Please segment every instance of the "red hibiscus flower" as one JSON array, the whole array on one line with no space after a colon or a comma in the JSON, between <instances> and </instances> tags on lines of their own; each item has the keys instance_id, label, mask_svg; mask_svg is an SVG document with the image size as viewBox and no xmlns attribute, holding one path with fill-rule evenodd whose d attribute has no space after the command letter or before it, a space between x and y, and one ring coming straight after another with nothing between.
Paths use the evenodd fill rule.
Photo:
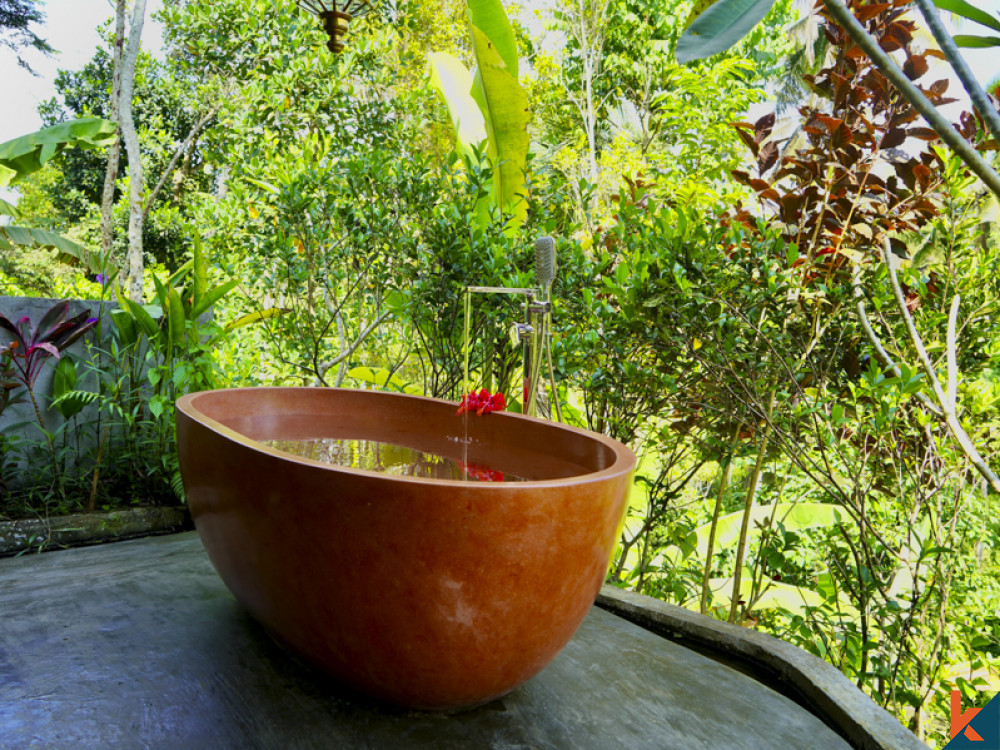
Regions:
<instances>
[{"instance_id":1,"label":"red hibiscus flower","mask_svg":"<svg viewBox=\"0 0 1000 750\"><path fill-rule=\"evenodd\" d=\"M455 415L460 415L466 411L475 413L480 416L493 411L503 411L506 407L506 400L503 393L490 394L488 390L484 388L477 392L474 390L463 398Z\"/></svg>"}]
</instances>

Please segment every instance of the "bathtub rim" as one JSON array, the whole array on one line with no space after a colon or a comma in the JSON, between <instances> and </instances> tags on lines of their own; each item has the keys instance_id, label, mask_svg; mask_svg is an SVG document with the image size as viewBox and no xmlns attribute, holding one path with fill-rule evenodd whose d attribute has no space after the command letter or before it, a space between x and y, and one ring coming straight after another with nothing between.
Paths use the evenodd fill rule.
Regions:
<instances>
[{"instance_id":1,"label":"bathtub rim","mask_svg":"<svg viewBox=\"0 0 1000 750\"><path fill-rule=\"evenodd\" d=\"M487 491L518 491L533 488L590 484L621 476L626 476L635 471L638 465L638 458L632 450L619 441L604 435L571 425L511 412L498 412L473 418L495 418L519 420L531 423L540 423L552 429L565 430L602 445L611 451L614 459L610 465L600 470L572 476L541 480L529 480L513 482L495 482L397 475L334 464L297 455L265 445L215 420L197 407L197 400L219 393L237 391L253 392L280 390L302 392L332 391L414 401L458 407L460 402L417 395L349 388L324 388L304 386L251 386L235 388L215 389L186 394L176 400L176 409L188 418L210 430L245 447L286 461L335 473L355 475L436 487L475 488Z\"/></svg>"}]
</instances>

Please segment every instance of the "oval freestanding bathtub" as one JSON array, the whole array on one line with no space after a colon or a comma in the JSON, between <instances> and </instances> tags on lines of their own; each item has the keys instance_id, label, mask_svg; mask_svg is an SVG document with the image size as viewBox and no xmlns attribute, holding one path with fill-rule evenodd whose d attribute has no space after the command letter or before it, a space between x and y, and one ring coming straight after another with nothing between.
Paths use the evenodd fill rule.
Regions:
<instances>
[{"instance_id":1,"label":"oval freestanding bathtub","mask_svg":"<svg viewBox=\"0 0 1000 750\"><path fill-rule=\"evenodd\" d=\"M198 532L218 573L235 596L276 638L319 668L359 691L402 706L438 710L473 706L502 695L539 673L568 642L592 605L602 584L625 510L627 490L637 460L630 450L614 440L587 431L508 413L468 416L457 416L455 403L389 393L318 388L246 388L188 394L177 401L177 429L184 488ZM328 464L268 447L257 441L306 439L321 437L378 440L460 459L467 444L466 460L527 478L520 482L479 482L392 475Z\"/></svg>"}]
</instances>

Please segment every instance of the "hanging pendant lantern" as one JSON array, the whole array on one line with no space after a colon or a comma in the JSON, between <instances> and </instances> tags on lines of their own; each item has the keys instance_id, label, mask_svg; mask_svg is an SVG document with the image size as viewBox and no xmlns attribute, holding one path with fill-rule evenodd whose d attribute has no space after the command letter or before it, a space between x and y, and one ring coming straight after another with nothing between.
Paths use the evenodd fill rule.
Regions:
<instances>
[{"instance_id":1,"label":"hanging pendant lantern","mask_svg":"<svg viewBox=\"0 0 1000 750\"><path fill-rule=\"evenodd\" d=\"M298 5L302 8L317 15L323 23L324 28L329 37L327 44L328 49L335 54L341 52L345 46L343 38L348 29L349 22L354 18L358 18L367 14L373 8L367 0L298 0Z\"/></svg>"}]
</instances>

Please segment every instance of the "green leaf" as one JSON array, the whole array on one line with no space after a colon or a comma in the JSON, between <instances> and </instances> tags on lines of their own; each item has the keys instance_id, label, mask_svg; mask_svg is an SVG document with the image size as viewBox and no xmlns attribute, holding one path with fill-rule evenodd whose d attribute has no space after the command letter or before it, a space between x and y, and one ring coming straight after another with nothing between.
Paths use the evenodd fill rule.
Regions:
<instances>
[{"instance_id":1,"label":"green leaf","mask_svg":"<svg viewBox=\"0 0 1000 750\"><path fill-rule=\"evenodd\" d=\"M709 57L727 50L741 40L748 33L767 15L775 0L718 0L692 23L679 38L675 53L677 61L682 64Z\"/></svg>"},{"instance_id":2,"label":"green leaf","mask_svg":"<svg viewBox=\"0 0 1000 750\"><path fill-rule=\"evenodd\" d=\"M966 48L984 48L1000 46L1000 37L990 37L970 35L955 35L954 40L957 47Z\"/></svg>"},{"instance_id":3,"label":"green leaf","mask_svg":"<svg viewBox=\"0 0 1000 750\"><path fill-rule=\"evenodd\" d=\"M504 65L512 74L516 78L518 74L519 57L516 42L516 37L500 0L468 0L467 5L470 23L482 32L495 48Z\"/></svg>"},{"instance_id":4,"label":"green leaf","mask_svg":"<svg viewBox=\"0 0 1000 750\"><path fill-rule=\"evenodd\" d=\"M716 1L714 0L696 0L692 8L684 27L686 29L703 13Z\"/></svg>"},{"instance_id":5,"label":"green leaf","mask_svg":"<svg viewBox=\"0 0 1000 750\"><path fill-rule=\"evenodd\" d=\"M470 42L477 65L470 94L480 108L488 138L487 152L494 165L492 195L497 207L513 212L515 225L526 217L527 206L523 198L529 141L527 127L529 118L526 93L518 80L518 54L515 37L500 0L469 0Z\"/></svg>"},{"instance_id":6,"label":"green leaf","mask_svg":"<svg viewBox=\"0 0 1000 750\"><path fill-rule=\"evenodd\" d=\"M204 259L202 244L200 237L194 233L193 242L193 271L192 308L200 303L207 289L207 266Z\"/></svg>"},{"instance_id":7,"label":"green leaf","mask_svg":"<svg viewBox=\"0 0 1000 750\"><path fill-rule=\"evenodd\" d=\"M178 287L182 285L184 277L193 269L193 260L188 260L174 271L164 282L164 286L174 286Z\"/></svg>"},{"instance_id":8,"label":"green leaf","mask_svg":"<svg viewBox=\"0 0 1000 750\"><path fill-rule=\"evenodd\" d=\"M128 311L137 327L146 337L152 341L156 341L160 335L160 329L156 322L143 306L127 298L122 298L118 302Z\"/></svg>"},{"instance_id":9,"label":"green leaf","mask_svg":"<svg viewBox=\"0 0 1000 750\"><path fill-rule=\"evenodd\" d=\"M801 502L799 503L779 503L775 505L755 506L751 512L751 523L752 533L759 533L755 529L773 515L772 528L778 528L779 523L788 531L799 531L809 528L830 526L845 520L847 515L834 504ZM714 552L715 553L738 542L744 511L739 511L720 517L717 525ZM707 554L711 523L707 523L692 530L696 540L694 546L699 556L704 559Z\"/></svg>"},{"instance_id":10,"label":"green leaf","mask_svg":"<svg viewBox=\"0 0 1000 750\"><path fill-rule=\"evenodd\" d=\"M247 181L273 194L280 194L280 190L275 185L250 177L244 177Z\"/></svg>"},{"instance_id":11,"label":"green leaf","mask_svg":"<svg viewBox=\"0 0 1000 750\"><path fill-rule=\"evenodd\" d=\"M487 37L474 25L472 31L478 63L472 94L482 110L489 139L487 151L494 165L493 180L493 194L496 205L513 213L516 221L523 220L528 207L523 199L529 140L527 129L528 119L527 95L515 76L502 67L500 58Z\"/></svg>"},{"instance_id":12,"label":"green leaf","mask_svg":"<svg viewBox=\"0 0 1000 750\"><path fill-rule=\"evenodd\" d=\"M77 374L75 364L70 354L63 354L56 366L53 374L52 393L53 397L57 399L73 389L77 379Z\"/></svg>"},{"instance_id":13,"label":"green leaf","mask_svg":"<svg viewBox=\"0 0 1000 750\"><path fill-rule=\"evenodd\" d=\"M239 281L234 279L214 288L206 293L200 301L192 307L191 316L193 320L197 318L238 285Z\"/></svg>"},{"instance_id":14,"label":"green leaf","mask_svg":"<svg viewBox=\"0 0 1000 750\"><path fill-rule=\"evenodd\" d=\"M88 405L97 401L99 397L99 394L92 392L71 390L61 395L52 402L52 406L57 409L64 419L69 419L77 414Z\"/></svg>"},{"instance_id":15,"label":"green leaf","mask_svg":"<svg viewBox=\"0 0 1000 750\"><path fill-rule=\"evenodd\" d=\"M790 243L785 247L786 262L789 268L798 260L799 256L798 249L795 244Z\"/></svg>"},{"instance_id":16,"label":"green leaf","mask_svg":"<svg viewBox=\"0 0 1000 750\"><path fill-rule=\"evenodd\" d=\"M161 306L166 306L168 292L167 291L167 285L154 275L152 277L156 291L157 300Z\"/></svg>"},{"instance_id":17,"label":"green leaf","mask_svg":"<svg viewBox=\"0 0 1000 750\"><path fill-rule=\"evenodd\" d=\"M0 215L8 216L15 220L20 217L16 206L0 198Z\"/></svg>"},{"instance_id":18,"label":"green leaf","mask_svg":"<svg viewBox=\"0 0 1000 750\"><path fill-rule=\"evenodd\" d=\"M132 317L128 311L119 309L111 311L111 317L118 331L121 342L127 347L134 345L138 338L135 326Z\"/></svg>"},{"instance_id":19,"label":"green leaf","mask_svg":"<svg viewBox=\"0 0 1000 750\"><path fill-rule=\"evenodd\" d=\"M764 576L761 589L766 589L754 604L754 609L779 609L806 617L810 608L814 609L824 605L824 598L814 590L779 582ZM729 606L734 582L732 577L711 579L710 584L714 606ZM740 597L745 600L751 595L753 584L753 576L750 571L746 570L741 578Z\"/></svg>"},{"instance_id":20,"label":"green leaf","mask_svg":"<svg viewBox=\"0 0 1000 750\"><path fill-rule=\"evenodd\" d=\"M615 271L615 280L619 286L625 286L629 277L629 272L625 263L619 263Z\"/></svg>"},{"instance_id":21,"label":"green leaf","mask_svg":"<svg viewBox=\"0 0 1000 750\"><path fill-rule=\"evenodd\" d=\"M377 385L377 378L375 372L372 368L365 366L358 366L347 371L348 376L365 382L372 383Z\"/></svg>"},{"instance_id":22,"label":"green leaf","mask_svg":"<svg viewBox=\"0 0 1000 750\"><path fill-rule=\"evenodd\" d=\"M0 187L4 187L42 168L45 163L69 146L85 148L96 148L108 146L117 138L117 126L113 122L97 118L82 118L65 122L0 144Z\"/></svg>"},{"instance_id":23,"label":"green leaf","mask_svg":"<svg viewBox=\"0 0 1000 750\"><path fill-rule=\"evenodd\" d=\"M941 9L955 14L967 19L986 26L1000 32L1000 20L993 16L989 13L978 8L963 0L934 0L934 4ZM955 37L957 43L958 37Z\"/></svg>"},{"instance_id":24,"label":"green leaf","mask_svg":"<svg viewBox=\"0 0 1000 750\"><path fill-rule=\"evenodd\" d=\"M277 308L270 308L258 311L244 315L232 321L226 325L224 330L227 332L243 327L247 326L291 312L289 309Z\"/></svg>"},{"instance_id":25,"label":"green leaf","mask_svg":"<svg viewBox=\"0 0 1000 750\"><path fill-rule=\"evenodd\" d=\"M395 373L391 373L387 368L374 369L366 366L359 366L349 370L347 374L355 379L372 384L379 388L385 388L390 385L401 392L410 393L419 393L419 389L405 381Z\"/></svg>"},{"instance_id":26,"label":"green leaf","mask_svg":"<svg viewBox=\"0 0 1000 750\"><path fill-rule=\"evenodd\" d=\"M170 287L167 291L167 311L168 339L171 345L175 347L183 347L185 339L185 330L186 318L183 303L181 299L180 294L176 288ZM171 353L168 349L168 357Z\"/></svg>"},{"instance_id":27,"label":"green leaf","mask_svg":"<svg viewBox=\"0 0 1000 750\"><path fill-rule=\"evenodd\" d=\"M405 313L408 299L408 295L404 292L400 290L394 290L387 295L385 299L385 305L394 315L401 315Z\"/></svg>"},{"instance_id":28,"label":"green leaf","mask_svg":"<svg viewBox=\"0 0 1000 750\"><path fill-rule=\"evenodd\" d=\"M162 396L155 396L149 400L149 408L152 415L158 420L164 412L165 405Z\"/></svg>"},{"instance_id":29,"label":"green leaf","mask_svg":"<svg viewBox=\"0 0 1000 750\"><path fill-rule=\"evenodd\" d=\"M431 73L431 84L446 104L456 137L457 151L470 159L475 157L475 148L488 138L482 111L471 93L473 82L473 76L458 59L446 52L430 52L428 56Z\"/></svg>"}]
</instances>

